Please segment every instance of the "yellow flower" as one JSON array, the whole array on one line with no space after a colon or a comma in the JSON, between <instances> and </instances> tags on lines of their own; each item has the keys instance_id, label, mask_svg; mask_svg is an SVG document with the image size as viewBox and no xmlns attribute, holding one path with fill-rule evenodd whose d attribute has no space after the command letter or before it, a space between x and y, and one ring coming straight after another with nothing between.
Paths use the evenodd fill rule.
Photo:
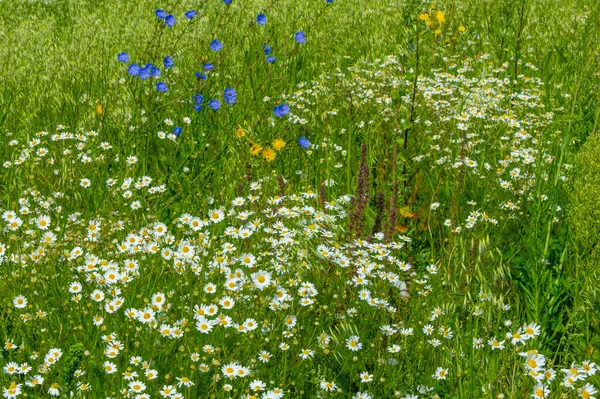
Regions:
<instances>
[{"instance_id":1,"label":"yellow flower","mask_svg":"<svg viewBox=\"0 0 600 399\"><path fill-rule=\"evenodd\" d=\"M436 19L439 24L445 24L445 22L446 22L444 13L440 10L436 12Z\"/></svg>"},{"instance_id":2,"label":"yellow flower","mask_svg":"<svg viewBox=\"0 0 600 399\"><path fill-rule=\"evenodd\" d=\"M461 33L466 31L466 28L465 27L461 25L461 26L458 27L458 31L461 32Z\"/></svg>"},{"instance_id":3,"label":"yellow flower","mask_svg":"<svg viewBox=\"0 0 600 399\"><path fill-rule=\"evenodd\" d=\"M277 151L281 150L286 144L284 140L280 138L278 138L274 140L272 144L274 149Z\"/></svg>"},{"instance_id":4,"label":"yellow flower","mask_svg":"<svg viewBox=\"0 0 600 399\"><path fill-rule=\"evenodd\" d=\"M236 134L237 138L241 138L245 136L246 133L245 132L242 128L238 128L236 131Z\"/></svg>"},{"instance_id":5,"label":"yellow flower","mask_svg":"<svg viewBox=\"0 0 600 399\"><path fill-rule=\"evenodd\" d=\"M275 151L269 147L268 147L263 150L262 154L264 158L267 162L270 162L274 160L276 156L276 155Z\"/></svg>"},{"instance_id":6,"label":"yellow flower","mask_svg":"<svg viewBox=\"0 0 600 399\"><path fill-rule=\"evenodd\" d=\"M262 146L258 144L253 144L250 150L250 153L255 156L260 154L260 153L262 150Z\"/></svg>"},{"instance_id":7,"label":"yellow flower","mask_svg":"<svg viewBox=\"0 0 600 399\"><path fill-rule=\"evenodd\" d=\"M429 14L427 13L423 13L419 15L419 19L425 21L427 21L429 18Z\"/></svg>"},{"instance_id":8,"label":"yellow flower","mask_svg":"<svg viewBox=\"0 0 600 399\"><path fill-rule=\"evenodd\" d=\"M437 29L436 29L434 33L436 34L434 35L441 35L442 31L443 30Z\"/></svg>"},{"instance_id":9,"label":"yellow flower","mask_svg":"<svg viewBox=\"0 0 600 399\"><path fill-rule=\"evenodd\" d=\"M101 104L97 104L95 108L96 112L100 115L102 115L104 111L103 109L103 105Z\"/></svg>"}]
</instances>

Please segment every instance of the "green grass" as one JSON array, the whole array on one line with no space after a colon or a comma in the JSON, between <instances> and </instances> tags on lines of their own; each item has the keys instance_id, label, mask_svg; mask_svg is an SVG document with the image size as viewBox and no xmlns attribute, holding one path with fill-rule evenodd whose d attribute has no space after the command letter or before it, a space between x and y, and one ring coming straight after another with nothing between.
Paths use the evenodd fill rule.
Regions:
<instances>
[{"instance_id":1,"label":"green grass","mask_svg":"<svg viewBox=\"0 0 600 399\"><path fill-rule=\"evenodd\" d=\"M169 384L182 397L243 398L302 397L373 397L523 398L545 389L544 397L587 397L599 383L593 362L599 362L597 179L599 99L599 3L586 1L444 1L434 5L418 1L367 2L304 0L171 2L10 1L0 7L0 284L1 385L5 397L50 397L55 387L63 397L166 397ZM129 63L159 65L161 77L142 80L127 73ZM178 22L170 29L153 14L157 7L173 13ZM205 81L195 77L205 62L215 66ZM236 88L236 104L225 104L223 89ZM278 104L289 104L291 113L279 118L272 111ZM276 62L265 63L264 44L271 45ZM208 46L214 38L223 41L223 50L214 53ZM203 94L202 110L194 112L194 95ZM265 27L254 23L259 11L269 17ZM307 43L295 43L294 33L305 30ZM164 56L173 56L175 68L163 68ZM199 15L188 23L183 12L197 9ZM130 55L128 64L116 61L121 51ZM264 391L252 390L255 379L264 382ZM218 111L208 107L211 99L221 100ZM311 141L307 149L297 144L300 136ZM155 86L161 80L169 90L160 94ZM27 386L35 374L42 386ZM241 373L229 378L228 364ZM531 377L548 372L539 384ZM11 370L23 365L24 375Z\"/></svg>"}]
</instances>

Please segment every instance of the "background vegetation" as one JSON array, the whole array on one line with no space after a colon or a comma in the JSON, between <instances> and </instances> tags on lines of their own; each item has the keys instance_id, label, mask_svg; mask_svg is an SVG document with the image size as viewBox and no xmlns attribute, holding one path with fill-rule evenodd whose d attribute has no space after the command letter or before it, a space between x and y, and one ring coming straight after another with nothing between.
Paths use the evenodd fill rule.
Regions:
<instances>
[{"instance_id":1,"label":"background vegetation","mask_svg":"<svg viewBox=\"0 0 600 399\"><path fill-rule=\"evenodd\" d=\"M0 160L0 211L19 212L26 224L13 230L7 217L0 238L0 337L25 349L0 351L2 362L22 362L36 352L59 346L68 355L59 371L47 372L44 394L52 381L81 395L134 395L125 382L109 380L101 366L100 335L116 332L131 353L153 362L161 378L188 375L197 385L184 396L242 397L248 386L223 391L223 382L191 374L190 352L200 351L199 340L179 346L169 342L156 357L151 348L158 332L128 324L103 311L69 301L68 288L80 271L63 256L78 246L87 254L122 262L114 248L127 235L109 227L121 221L133 235L159 221L175 229L184 213L210 219L210 211L223 207L226 216L234 198L253 196L252 182L261 182L260 199L252 210L258 214L277 205L272 198L304 194L307 205L334 218L328 229L337 234L332 244L353 253L362 239L389 243L409 237L401 257L415 271L402 276L412 297L404 304L391 287L388 299L398 304L396 315L342 323L352 301L336 302L357 270L311 269L306 275L324 286L321 303L304 319L306 326L321 322L337 345L320 353L309 367L277 355L272 371L255 374L295 398L370 392L373 397L418 396L464 397L529 396L536 385L515 345L497 355L486 342L531 322L542 327L534 347L546 356L548 368L580 369L583 360L599 361L598 274L600 147L597 136L600 112L600 2L568 0L442 1L435 3L416 1L233 0L116 2L3 0L0 7ZM161 259L134 255L146 267L144 279L126 288L126 303L148 301L156 291L171 292L168 300L181 309L191 308L187 286L203 287L207 280L190 273L178 277ZM191 238L205 267L221 254L215 249L227 241L226 225L207 229L208 245L195 231L176 230L174 247ZM415 329L417 342L404 342L398 369L384 367L388 339L376 331L384 324ZM438 354L420 330L432 320L433 309L443 309L446 318L435 327L450 326L454 335ZM117 188L129 178L137 180L150 175L161 195L135 192L132 200L142 201L139 210ZM546 383L555 397L583 395L584 382L560 388L569 372L558 371L560 378ZM20 295L28 297L30 313L45 309L50 317L42 323L27 323L13 300ZM50 213L58 246L39 245L43 231L34 227L42 215ZM313 266L325 261L318 240L310 236L298 240ZM140 79L127 73L129 63L160 66L161 78ZM357 361L343 343L356 332L366 347ZM107 234L99 244L89 238L89 224L100 219ZM76 387L75 370L87 370L91 393ZM177 23L171 28L154 14L159 7L176 16ZM226 353L234 338L220 332L213 345ZM365 387L357 378L359 369L375 373L375 381ZM335 377L343 392L329 392L318 383ZM25 382L4 371L0 376L1 386ZM485 336L487 354L476 353L472 339ZM289 104L292 112L281 119L272 112L279 104ZM300 232L321 219L288 222ZM431 377L437 366L450 370L448 381ZM236 104L225 104L223 90L236 89ZM361 314L370 307L357 299L358 288L350 297ZM88 294L94 290L94 277L80 275ZM259 247L266 234L261 232L242 252ZM258 317L260 312L237 310L239 318ZM202 111L194 111L195 94L203 94ZM106 324L92 325L90 317L101 312ZM271 46L276 62L266 62L265 45ZM287 261L301 270L302 259L293 254ZM223 42L222 51L209 50L214 38ZM268 16L264 27L255 22L258 12ZM162 67L167 54L174 59L174 68ZM294 40L298 31L306 32L306 44ZM117 53L128 52L130 62L118 62ZM183 13L193 8L199 15L188 21ZM69 321L60 312L78 306ZM158 80L168 85L166 94L156 90ZM219 110L209 108L210 99L220 99ZM247 346L257 352L265 346L251 341ZM426 268L433 263L440 272L437 277ZM251 355L239 352L237 359L243 363ZM298 143L302 136L310 141L308 149ZM165 322L175 323L175 315L165 315ZM290 381L311 381L295 388ZM207 80L197 78L195 72L208 74ZM52 138L69 131L73 137ZM160 281L159 287L146 287L152 281ZM105 183L114 178L115 189Z\"/></svg>"}]
</instances>

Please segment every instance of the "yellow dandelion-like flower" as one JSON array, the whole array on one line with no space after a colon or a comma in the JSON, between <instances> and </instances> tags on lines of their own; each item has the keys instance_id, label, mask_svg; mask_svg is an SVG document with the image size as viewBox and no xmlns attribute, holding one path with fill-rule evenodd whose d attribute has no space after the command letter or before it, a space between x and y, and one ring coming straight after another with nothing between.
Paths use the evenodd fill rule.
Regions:
<instances>
[{"instance_id":1,"label":"yellow dandelion-like flower","mask_svg":"<svg viewBox=\"0 0 600 399\"><path fill-rule=\"evenodd\" d=\"M466 28L465 27L461 25L461 26L458 27L458 31L462 33L466 31Z\"/></svg>"},{"instance_id":2,"label":"yellow dandelion-like flower","mask_svg":"<svg viewBox=\"0 0 600 399\"><path fill-rule=\"evenodd\" d=\"M267 162L271 162L272 161L276 158L276 154L274 150L269 147L268 147L263 150L262 154L264 158Z\"/></svg>"},{"instance_id":3,"label":"yellow dandelion-like flower","mask_svg":"<svg viewBox=\"0 0 600 399\"><path fill-rule=\"evenodd\" d=\"M444 13L440 10L438 10L435 15L436 19L439 24L445 24L445 22L446 22Z\"/></svg>"},{"instance_id":4,"label":"yellow dandelion-like flower","mask_svg":"<svg viewBox=\"0 0 600 399\"><path fill-rule=\"evenodd\" d=\"M95 108L95 109L97 113L97 114L102 115L104 112L103 105L101 104L97 104Z\"/></svg>"},{"instance_id":5,"label":"yellow dandelion-like flower","mask_svg":"<svg viewBox=\"0 0 600 399\"><path fill-rule=\"evenodd\" d=\"M241 138L245 136L246 135L245 131L241 128L238 128L236 131L236 136L237 138Z\"/></svg>"},{"instance_id":6,"label":"yellow dandelion-like flower","mask_svg":"<svg viewBox=\"0 0 600 399\"><path fill-rule=\"evenodd\" d=\"M427 13L423 13L419 15L419 19L425 21L427 21L429 18L429 14Z\"/></svg>"},{"instance_id":7,"label":"yellow dandelion-like flower","mask_svg":"<svg viewBox=\"0 0 600 399\"><path fill-rule=\"evenodd\" d=\"M251 148L250 149L250 153L255 156L260 154L262 150L262 146L258 144L253 144Z\"/></svg>"},{"instance_id":8,"label":"yellow dandelion-like flower","mask_svg":"<svg viewBox=\"0 0 600 399\"><path fill-rule=\"evenodd\" d=\"M286 144L284 140L280 138L278 138L274 140L272 144L273 148L277 151L281 150Z\"/></svg>"}]
</instances>

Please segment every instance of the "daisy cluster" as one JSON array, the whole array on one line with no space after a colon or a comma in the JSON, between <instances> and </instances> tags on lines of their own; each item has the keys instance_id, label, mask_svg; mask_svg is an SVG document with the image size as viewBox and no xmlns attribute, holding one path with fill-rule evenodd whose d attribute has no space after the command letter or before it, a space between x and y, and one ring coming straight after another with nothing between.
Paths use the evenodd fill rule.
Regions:
<instances>
[{"instance_id":1,"label":"daisy cluster","mask_svg":"<svg viewBox=\"0 0 600 399\"><path fill-rule=\"evenodd\" d=\"M535 384L531 398L547 398L550 394L550 384L556 377L556 372L553 368L547 367L548 359L536 350L534 349L528 351L518 353L525 361L524 365L528 375L535 379ZM594 398L597 391L593 385L588 382L584 384L578 382L582 382L591 376L595 375L598 370L597 365L590 361L585 361L579 365L572 363L568 368L564 368L560 370L563 374L563 379L560 385L578 393L580 398Z\"/></svg>"},{"instance_id":2,"label":"daisy cluster","mask_svg":"<svg viewBox=\"0 0 600 399\"><path fill-rule=\"evenodd\" d=\"M417 106L424 114L417 122L422 130L424 145L421 149L422 153L411 158L415 163L424 163L440 171L441 176L450 175L472 181L481 186L485 182L496 182L493 186L494 193L490 192L481 199L486 202L489 212L505 210L509 219L517 216L524 203L535 201L547 201L550 197L542 192L538 193L537 181L549 182L548 170L555 166L556 146L561 144L561 132L547 129L554 122L555 113L564 110L559 107L547 111L542 100L545 87L540 78L523 75L518 76L516 81L509 76L507 63L497 66L489 61L489 54L483 54L479 59L462 61L448 60L448 72L434 72L432 76L421 77L418 84L419 92L423 99ZM498 220L481 214L465 221L462 227L471 228L479 221L497 224ZM563 170L558 177L564 181L568 179ZM533 71L538 70L532 64L526 64ZM571 165L564 165L563 169L568 171ZM473 76L473 70L483 71ZM542 189L551 190L547 183ZM514 91L517 84L520 90Z\"/></svg>"},{"instance_id":3,"label":"daisy cluster","mask_svg":"<svg viewBox=\"0 0 600 399\"><path fill-rule=\"evenodd\" d=\"M383 60L377 59L371 62L361 61L355 66L348 67L344 70L338 67L329 73L323 73L316 79L310 82L301 82L297 84L294 92L281 94L279 98L286 101L290 106L291 110L287 117L288 121L295 124L315 126L318 121L340 119L344 112L351 106L355 107L362 117L368 118L357 122L356 126L347 126L347 128L355 128L362 129L368 126L374 129L383 122L389 122L396 112L393 103L393 98L400 90L405 89L410 85L410 81L404 78L404 67L396 56L388 56Z\"/></svg>"},{"instance_id":4,"label":"daisy cluster","mask_svg":"<svg viewBox=\"0 0 600 399\"><path fill-rule=\"evenodd\" d=\"M57 125L55 134L44 131L35 133L34 138L26 142L22 142L16 139L10 139L9 144L13 149L12 159L4 161L3 165L6 169L13 170L20 184L25 186L34 182L35 174L45 174L45 184L37 186L44 191L53 190L52 196L41 199L39 190L26 190L23 197L19 199L20 209L3 217L13 232L23 224L22 215L29 215L30 201L32 200L44 208L58 213L62 212L63 206L59 205L50 210L57 198L63 198L66 191L77 185L83 189L91 189L98 194L98 188L94 185L102 183L94 176L99 176L98 169L110 165L120 165L115 176L107 178L104 183L113 203L119 207L126 206L134 210L146 208L148 204L147 200L166 191L166 184L153 185L154 179L149 176L135 177L140 157L133 155L129 155L122 158L110 142L102 140L96 131L79 128L76 134L70 132L67 125ZM26 221L26 224L34 224L48 232L47 237L51 236L49 215L36 213L37 219ZM10 132L6 138L13 137ZM49 168L53 173L48 176ZM122 173L123 169L129 173Z\"/></svg>"},{"instance_id":5,"label":"daisy cluster","mask_svg":"<svg viewBox=\"0 0 600 399\"><path fill-rule=\"evenodd\" d=\"M67 126L61 124L56 126L56 131L52 134L46 131L41 131L34 134L31 140L21 140L12 138L12 133L7 134L8 145L13 148L12 159L3 161L3 167L7 169L16 166L28 164L42 164L47 168L59 165L55 162L59 159L70 164L86 165L105 161L106 157L103 152L112 149L111 143L99 142L99 136L97 131L93 130L86 131L81 127L76 134L69 132ZM60 169L53 169L55 175L60 174Z\"/></svg>"},{"instance_id":6,"label":"daisy cluster","mask_svg":"<svg viewBox=\"0 0 600 399\"><path fill-rule=\"evenodd\" d=\"M324 272L338 277L351 276L345 284L344 297L352 296L385 313L395 312L396 308L386 297L391 289L398 291L398 298L404 301L409 297L406 285L399 275L411 272L411 265L399 257L400 251L410 239L402 235L397 243L383 244L381 234L376 235L377 243L361 241L342 246L338 244L348 196L328 203L322 211L314 208L315 195L311 193L260 199L261 181L250 184L252 194L234 199L228 207L210 209L205 216L181 215L170 225L157 221L138 229L126 231L124 222L114 219L118 212L82 221L78 212L68 216L64 228L46 214L49 208L59 215L60 205L47 199L34 190L26 192L36 203L49 204L41 209L30 206L26 213L22 208L29 205L29 198L20 198L21 211L4 211L5 231L13 233L8 242L0 244L2 260L17 280L25 277L36 288L40 283L42 261L64 265L53 278L72 276L61 294L69 298L71 313L67 316L60 311L61 304L40 299L37 290L12 298L13 306L23 324L49 318L56 321L80 317L102 331L119 328L123 322L139 334L151 334L159 349L176 339L193 346L201 344L205 354L223 353L223 345L232 345L233 336L258 334L266 340L252 356L226 361L215 358L196 367L202 373L208 373L211 367L219 366L212 375L213 381L227 381L224 390L256 371L256 364L269 362L273 353L297 348L297 361L312 359L317 348L328 351L329 336L323 332L316 342L308 337L296 335L312 320L311 314L322 313L341 319L359 314L356 308L346 310L341 299L337 301L340 307L332 312L329 308L329 300L319 298L326 289L315 277ZM103 335L104 348L90 347L87 351L100 350L105 374L114 375L122 367L116 361L128 343L117 339L117 333ZM194 286L195 292L151 290L147 297L140 298L135 294L145 279L150 278L157 282L157 264L182 287ZM52 366L61 356L52 356L37 366L36 382L47 381L49 395L60 392L59 383L50 381ZM147 382L156 379L159 372L147 366L145 374L148 381L125 378L129 387L126 394L144 398ZM26 377L33 368L27 363L16 366L13 361L6 363L5 375ZM17 214L31 214L29 233L19 230ZM363 347L358 335L346 337L348 351L358 351ZM167 385L160 388L163 396L175 397L177 391ZM266 391L261 397L279 397L281 390L274 387L272 391ZM196 351L188 355L191 364L202 359ZM142 178L137 181L140 189L148 185L152 179ZM10 392L9 397L16 397L21 385L17 384ZM29 311L34 298L36 307L43 306L32 315ZM120 190L127 190L134 181L123 181ZM6 350L17 349L12 339L5 344ZM91 389L89 382L81 382L79 390ZM22 249L34 246L35 252L25 255ZM364 288L372 277L376 281L370 289ZM264 389L264 384L254 381L252 386ZM60 233L60 237L48 234L48 229ZM194 383L181 377L190 387ZM16 244L17 236L26 239ZM109 226L105 235L102 231L103 226ZM282 335L276 339L272 338L275 332ZM315 251L314 241L321 243Z\"/></svg>"},{"instance_id":7,"label":"daisy cluster","mask_svg":"<svg viewBox=\"0 0 600 399\"><path fill-rule=\"evenodd\" d=\"M552 184L549 171L556 168L560 181L567 181L572 164L557 164L556 154L564 139L564 132L550 128L564 109L557 104L553 109L547 109L544 96L548 89L536 74L538 70L532 63L522 63L522 73L514 78L507 62L496 66L485 52L474 58L442 57L445 67L424 75L417 75L396 56L361 62L343 69L338 67L332 73L323 73L314 81L297 83L295 92L283 93L279 99L289 102L291 110L287 117L290 123L311 126L316 132L327 128L339 142L346 140L342 135L355 134L366 140L385 141L389 147L395 142L407 151L401 155L413 174L428 168L427 177L436 181L440 179L486 188L469 201L480 203L479 208L466 212L454 208L454 200L439 192L433 193L432 209L449 216L444 224L456 234L480 224L498 225L501 221L522 216L528 203L539 203L556 213L555 222L559 221L561 206L550 202ZM354 114L353 125L348 125L347 112ZM408 142L404 144L403 133L408 128ZM384 152L384 157L390 158L392 154Z\"/></svg>"},{"instance_id":8,"label":"daisy cluster","mask_svg":"<svg viewBox=\"0 0 600 399\"><path fill-rule=\"evenodd\" d=\"M151 221L138 227L120 220L117 208L111 213L82 220L80 213L59 217L63 196L46 197L32 189L17 201L22 208L2 211L4 238L0 244L3 278L14 281L10 317L14 329L40 334L44 339L31 342L15 335L5 340L3 373L5 398L17 398L25 389L59 396L65 389L83 391L103 388L91 376L103 373L106 386L127 386L120 391L124 396L142 399L152 396L180 398L187 389L214 389L237 393L245 398L279 398L304 392L345 392L357 398L373 397L384 388L385 376L410 359L409 347L421 346L434 353L456 353L457 338L470 340L453 327L451 315L457 305L429 301L440 284L440 264L414 264L407 255L412 239L399 233L391 243L383 242L383 233L375 233L372 240L345 241L348 195L326 203L321 209L314 192L267 197L261 192L269 177L249 184L250 193L200 214L182 214L171 222ZM70 373L77 383L65 384L63 373L54 366L63 360L57 325L84 332L85 354ZM334 358L349 363L348 378L364 388L355 392L347 382L337 381L331 366L311 375L317 364L328 364ZM311 376L306 383L273 380L268 371L282 366L284 362ZM513 345L523 345L540 334L540 326L528 324L505 335ZM482 349L488 341L487 357L506 347L496 336L473 339L473 349ZM454 374L452 363L431 364L431 381L447 381ZM434 394L435 385L404 389L406 395ZM45 285L58 280L65 281L52 296L41 296ZM534 367L529 354L526 365L529 376L545 375L547 370ZM13 228L17 217L26 213L25 227ZM481 292L479 301L492 303L492 295ZM136 180L140 190L152 180L143 177ZM477 305L472 316L481 318L485 311ZM117 192L129 189L121 185L137 183L119 181ZM572 385L581 378L570 374Z\"/></svg>"}]
</instances>

